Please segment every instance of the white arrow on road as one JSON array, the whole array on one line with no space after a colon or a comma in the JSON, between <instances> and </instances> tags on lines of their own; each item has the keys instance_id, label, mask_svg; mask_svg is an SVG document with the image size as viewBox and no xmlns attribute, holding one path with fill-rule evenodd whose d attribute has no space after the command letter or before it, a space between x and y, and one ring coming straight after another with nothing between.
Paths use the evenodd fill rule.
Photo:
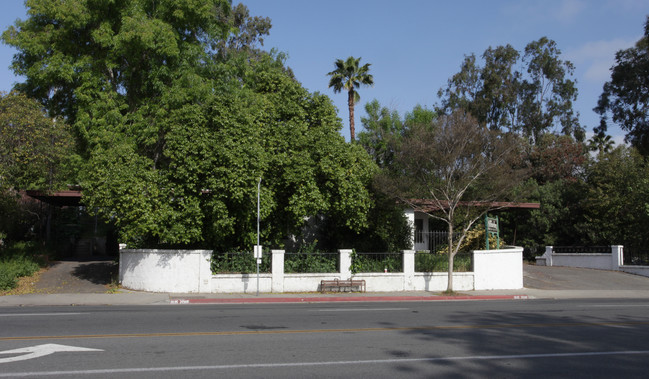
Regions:
<instances>
[{"instance_id":1,"label":"white arrow on road","mask_svg":"<svg viewBox=\"0 0 649 379\"><path fill-rule=\"evenodd\" d=\"M44 344L35 346L4 351L0 352L0 354L25 354L12 357L4 358L0 358L0 363L5 363L25 360L37 358L52 354L58 352L79 352L100 351L104 350L98 349L78 347L56 344Z\"/></svg>"}]
</instances>

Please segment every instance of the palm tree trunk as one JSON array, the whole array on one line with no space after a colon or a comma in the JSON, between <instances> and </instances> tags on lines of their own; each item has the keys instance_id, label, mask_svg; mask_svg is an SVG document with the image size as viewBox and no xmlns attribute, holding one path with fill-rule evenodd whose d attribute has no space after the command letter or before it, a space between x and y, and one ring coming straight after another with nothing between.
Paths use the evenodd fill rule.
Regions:
<instances>
[{"instance_id":1,"label":"palm tree trunk","mask_svg":"<svg viewBox=\"0 0 649 379\"><path fill-rule=\"evenodd\" d=\"M348 92L348 103L349 111L350 133L350 140L353 142L355 139L355 135L354 114L354 93L353 89Z\"/></svg>"}]
</instances>

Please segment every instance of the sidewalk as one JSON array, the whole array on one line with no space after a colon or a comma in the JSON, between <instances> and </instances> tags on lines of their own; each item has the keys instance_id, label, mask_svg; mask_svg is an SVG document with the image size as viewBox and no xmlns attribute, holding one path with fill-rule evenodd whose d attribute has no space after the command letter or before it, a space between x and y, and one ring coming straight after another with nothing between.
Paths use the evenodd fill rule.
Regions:
<instances>
[{"instance_id":1,"label":"sidewalk","mask_svg":"<svg viewBox=\"0 0 649 379\"><path fill-rule=\"evenodd\" d=\"M459 296L448 296L427 292L354 293L304 293L294 294L290 293L274 294L270 293L250 294L180 294L133 292L124 291L112 294L98 293L52 294L35 294L6 296L0 297L0 307L30 306L111 305L156 305L209 304L248 304L271 303L312 303L335 302L372 302L449 301L506 300L550 299L617 298L628 298L649 299L649 291L643 290L552 290L526 289L519 290L463 291Z\"/></svg>"}]
</instances>

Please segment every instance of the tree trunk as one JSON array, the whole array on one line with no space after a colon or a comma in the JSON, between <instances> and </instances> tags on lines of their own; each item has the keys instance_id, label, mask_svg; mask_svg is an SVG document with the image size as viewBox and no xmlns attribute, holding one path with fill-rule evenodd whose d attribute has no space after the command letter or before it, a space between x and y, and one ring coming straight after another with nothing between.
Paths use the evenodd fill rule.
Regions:
<instances>
[{"instance_id":1,"label":"tree trunk","mask_svg":"<svg viewBox=\"0 0 649 379\"><path fill-rule=\"evenodd\" d=\"M448 273L448 277L447 292L453 292L453 264L454 260L453 247L453 232L454 230L453 225L449 224L448 231L448 267L447 271Z\"/></svg>"},{"instance_id":2,"label":"tree trunk","mask_svg":"<svg viewBox=\"0 0 649 379\"><path fill-rule=\"evenodd\" d=\"M349 111L350 133L350 141L354 142L355 138L355 134L354 115L354 92L355 91L351 90L348 93L348 103Z\"/></svg>"}]
</instances>

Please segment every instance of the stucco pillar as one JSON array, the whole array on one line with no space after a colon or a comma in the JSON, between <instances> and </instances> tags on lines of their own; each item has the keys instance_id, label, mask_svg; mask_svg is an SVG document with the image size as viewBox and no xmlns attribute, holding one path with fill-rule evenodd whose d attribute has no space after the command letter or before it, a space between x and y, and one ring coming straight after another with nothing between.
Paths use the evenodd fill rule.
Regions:
<instances>
[{"instance_id":1,"label":"stucco pillar","mask_svg":"<svg viewBox=\"0 0 649 379\"><path fill-rule=\"evenodd\" d=\"M340 271L341 279L348 279L352 276L350 268L351 264L351 257L352 249L340 249L338 251L340 255Z\"/></svg>"},{"instance_id":2,"label":"stucco pillar","mask_svg":"<svg viewBox=\"0 0 649 379\"><path fill-rule=\"evenodd\" d=\"M612 257L611 268L613 270L620 270L620 265L621 267L624 263L623 258L623 246L621 245L615 245L611 246L611 259Z\"/></svg>"},{"instance_id":3,"label":"stucco pillar","mask_svg":"<svg viewBox=\"0 0 649 379\"><path fill-rule=\"evenodd\" d=\"M414 249L415 247L415 213L413 209L406 209L405 211L404 209L404 214L411 229L411 236L410 234L411 241L411 245Z\"/></svg>"},{"instance_id":4,"label":"stucco pillar","mask_svg":"<svg viewBox=\"0 0 649 379\"><path fill-rule=\"evenodd\" d=\"M285 250L271 250L272 258L272 271L271 292L280 293L284 293L284 258Z\"/></svg>"},{"instance_id":5,"label":"stucco pillar","mask_svg":"<svg viewBox=\"0 0 649 379\"><path fill-rule=\"evenodd\" d=\"M415 260L415 250L403 250L403 262L404 284L404 291L411 291L415 289L414 284Z\"/></svg>"}]
</instances>

